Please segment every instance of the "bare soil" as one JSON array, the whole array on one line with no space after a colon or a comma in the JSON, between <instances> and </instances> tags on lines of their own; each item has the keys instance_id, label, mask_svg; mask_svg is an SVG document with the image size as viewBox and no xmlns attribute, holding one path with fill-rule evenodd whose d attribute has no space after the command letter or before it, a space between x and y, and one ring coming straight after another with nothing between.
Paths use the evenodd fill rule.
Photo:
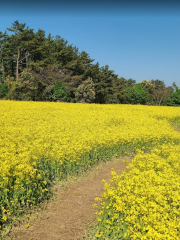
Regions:
<instances>
[{"instance_id":1,"label":"bare soil","mask_svg":"<svg viewBox=\"0 0 180 240\"><path fill-rule=\"evenodd\" d=\"M117 159L111 162L101 163L93 169L83 176L78 177L77 181L69 182L63 187L61 186L56 186L57 189L56 194L56 199L47 204L46 210L39 212L37 218L30 218L29 222L30 226L27 228L24 223L17 227L14 227L10 235L14 237L10 239L23 240L82 240L85 233L87 229L87 224L93 223L96 219L95 208L94 210L93 205L96 197L100 197L103 192L103 186L102 181L103 179L107 181L111 178L110 172L112 168L120 175L125 169L125 162L122 160L130 161L130 157L128 158L123 158Z\"/></svg>"}]
</instances>

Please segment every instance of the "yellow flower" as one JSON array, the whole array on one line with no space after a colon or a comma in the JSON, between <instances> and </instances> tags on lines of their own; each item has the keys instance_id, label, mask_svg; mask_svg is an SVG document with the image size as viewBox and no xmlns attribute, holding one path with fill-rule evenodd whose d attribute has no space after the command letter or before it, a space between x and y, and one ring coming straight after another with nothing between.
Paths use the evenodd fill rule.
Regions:
<instances>
[{"instance_id":1,"label":"yellow flower","mask_svg":"<svg viewBox=\"0 0 180 240\"><path fill-rule=\"evenodd\" d=\"M31 223L28 223L24 225L26 226L24 227L29 228L30 224Z\"/></svg>"}]
</instances>

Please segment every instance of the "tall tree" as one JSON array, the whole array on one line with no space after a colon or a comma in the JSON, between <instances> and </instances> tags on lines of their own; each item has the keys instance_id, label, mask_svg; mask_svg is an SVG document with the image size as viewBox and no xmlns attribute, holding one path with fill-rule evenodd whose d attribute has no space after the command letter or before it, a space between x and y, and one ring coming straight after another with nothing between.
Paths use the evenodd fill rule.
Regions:
<instances>
[{"instance_id":1,"label":"tall tree","mask_svg":"<svg viewBox=\"0 0 180 240\"><path fill-rule=\"evenodd\" d=\"M28 64L33 41L34 41L34 34L33 29L25 28L26 24L22 24L17 21L16 21L12 24L11 28L7 28L8 31L12 33L11 35L6 35L3 42L2 46L1 53L5 62L4 69L5 67L5 74L8 75L15 76L17 81L18 77L19 79L19 75L23 70L24 68L28 68Z\"/></svg>"},{"instance_id":2,"label":"tall tree","mask_svg":"<svg viewBox=\"0 0 180 240\"><path fill-rule=\"evenodd\" d=\"M5 78L5 67L4 69L5 61L5 55L3 53L3 46L5 42L5 39L7 35L6 30L4 33L0 31L0 82L4 82Z\"/></svg>"},{"instance_id":3,"label":"tall tree","mask_svg":"<svg viewBox=\"0 0 180 240\"><path fill-rule=\"evenodd\" d=\"M13 60L15 60L16 64L16 81L19 77L19 64L21 60L20 59L21 55L21 51L23 48L22 39L23 41L23 33L25 29L26 24L21 24L17 21L15 21L12 25L12 27L11 28L7 28L7 30L14 33L13 35L9 36L9 41L11 45L11 49L13 49Z\"/></svg>"}]
</instances>

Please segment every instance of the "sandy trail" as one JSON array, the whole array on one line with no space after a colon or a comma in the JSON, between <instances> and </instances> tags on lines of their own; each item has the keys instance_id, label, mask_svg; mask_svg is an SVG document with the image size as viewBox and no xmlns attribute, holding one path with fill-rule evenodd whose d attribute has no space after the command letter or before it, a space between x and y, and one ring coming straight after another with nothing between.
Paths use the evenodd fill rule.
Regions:
<instances>
[{"instance_id":1,"label":"sandy trail","mask_svg":"<svg viewBox=\"0 0 180 240\"><path fill-rule=\"evenodd\" d=\"M14 228L12 232L13 236L13 239L20 240L81 240L86 230L88 223L92 223L96 219L95 210L93 206L96 197L100 197L103 192L103 188L102 179L109 180L111 177L110 172L113 167L119 175L125 168L125 164L122 158L115 160L111 162L101 163L98 166L98 170L89 171L86 176L82 176L76 181L72 183L68 183L65 187L57 187L57 197L53 204L49 203L46 210L42 211L38 218L30 222L30 227L26 228L24 224L19 227Z\"/></svg>"}]
</instances>

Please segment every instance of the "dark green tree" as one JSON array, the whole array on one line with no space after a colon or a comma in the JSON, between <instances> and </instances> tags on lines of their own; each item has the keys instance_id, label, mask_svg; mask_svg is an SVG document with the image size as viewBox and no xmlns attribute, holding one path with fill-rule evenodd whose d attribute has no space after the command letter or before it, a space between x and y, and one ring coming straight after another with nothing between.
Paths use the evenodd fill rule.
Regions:
<instances>
[{"instance_id":1,"label":"dark green tree","mask_svg":"<svg viewBox=\"0 0 180 240\"><path fill-rule=\"evenodd\" d=\"M7 96L8 92L8 87L5 83L1 83L0 86L0 98L3 98Z\"/></svg>"},{"instance_id":2,"label":"dark green tree","mask_svg":"<svg viewBox=\"0 0 180 240\"><path fill-rule=\"evenodd\" d=\"M132 79L130 79L126 80L126 79L122 77L120 78L115 78L112 83L112 94L108 95L108 99L107 102L110 103L120 103L122 104L126 102L124 92L125 94L125 89L130 88L128 87L133 87L135 85L136 81Z\"/></svg>"},{"instance_id":3,"label":"dark green tree","mask_svg":"<svg viewBox=\"0 0 180 240\"><path fill-rule=\"evenodd\" d=\"M109 100L113 94L113 82L117 80L118 76L118 75L115 74L113 70L110 70L108 65L107 65L100 68L98 63L94 66L96 66L96 70L97 72L94 78L92 76L92 79L95 84L95 91L96 95L95 100L96 103L109 103Z\"/></svg>"},{"instance_id":4,"label":"dark green tree","mask_svg":"<svg viewBox=\"0 0 180 240\"><path fill-rule=\"evenodd\" d=\"M4 64L3 65L4 74L5 76L9 75L15 77L17 81L18 77L19 79L19 75L23 70L24 68L28 68L28 63L31 57L31 52L34 41L34 34L33 29L25 28L26 24L22 24L17 21L16 21L12 24L11 28L7 28L8 31L11 32L11 35L6 34L3 39L1 43L1 53L2 59Z\"/></svg>"}]
</instances>

